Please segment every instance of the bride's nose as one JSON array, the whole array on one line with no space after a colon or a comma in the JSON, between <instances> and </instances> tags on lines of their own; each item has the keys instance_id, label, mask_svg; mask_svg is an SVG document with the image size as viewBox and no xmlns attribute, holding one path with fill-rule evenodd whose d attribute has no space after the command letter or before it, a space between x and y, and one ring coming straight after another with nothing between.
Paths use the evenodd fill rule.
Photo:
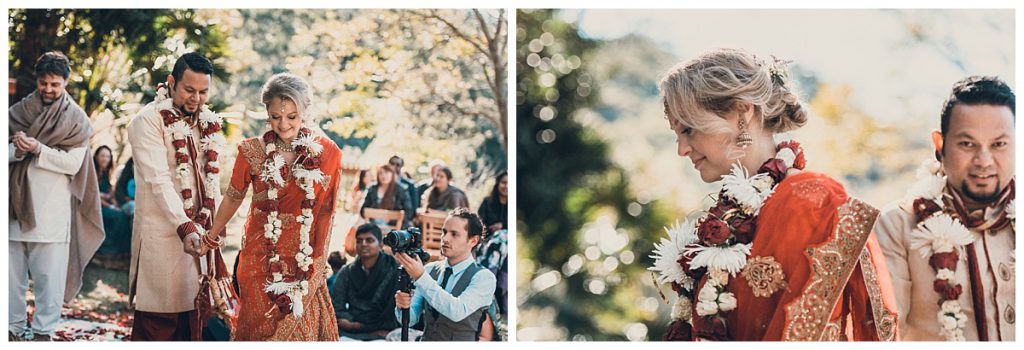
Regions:
<instances>
[{"instance_id":1,"label":"bride's nose","mask_svg":"<svg viewBox=\"0 0 1024 350\"><path fill-rule=\"evenodd\" d=\"M692 151L692 147L690 146L688 141L681 137L677 141L677 152L680 157L687 157Z\"/></svg>"}]
</instances>

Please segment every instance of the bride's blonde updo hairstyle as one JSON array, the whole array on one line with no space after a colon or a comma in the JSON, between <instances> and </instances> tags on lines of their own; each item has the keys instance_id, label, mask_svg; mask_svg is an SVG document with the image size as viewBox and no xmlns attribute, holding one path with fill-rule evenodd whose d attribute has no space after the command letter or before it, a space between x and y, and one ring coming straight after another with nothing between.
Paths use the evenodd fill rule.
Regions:
<instances>
[{"instance_id":1,"label":"bride's blonde updo hairstyle","mask_svg":"<svg viewBox=\"0 0 1024 350\"><path fill-rule=\"evenodd\" d=\"M793 90L793 84L786 76L784 64L773 59L760 59L745 51L733 49L716 49L684 62L670 69L659 83L659 89L662 94L666 117L676 123L709 134L730 132L729 125L722 117L740 102L746 103L754 107L756 117L760 117L764 129L774 134L795 130L807 122L807 109Z\"/></svg>"},{"instance_id":2,"label":"bride's blonde updo hairstyle","mask_svg":"<svg viewBox=\"0 0 1024 350\"><path fill-rule=\"evenodd\" d=\"M290 101L296 104L297 111L305 123L309 124L313 121L312 117L312 113L308 113L312 98L312 93L310 85L303 79L290 73L280 73L271 77L263 86L261 90L261 101L268 108L272 99L277 98Z\"/></svg>"}]
</instances>

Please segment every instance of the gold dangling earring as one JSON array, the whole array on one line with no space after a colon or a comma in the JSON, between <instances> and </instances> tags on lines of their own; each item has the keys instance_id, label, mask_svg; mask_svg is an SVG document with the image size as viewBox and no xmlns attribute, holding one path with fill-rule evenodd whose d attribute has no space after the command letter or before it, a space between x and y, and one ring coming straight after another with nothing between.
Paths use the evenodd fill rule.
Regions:
<instances>
[{"instance_id":1,"label":"gold dangling earring","mask_svg":"<svg viewBox=\"0 0 1024 350\"><path fill-rule=\"evenodd\" d=\"M740 132L737 136L736 141L736 145L741 148L744 149L751 145L752 145L753 141L751 136L747 129L746 121L741 118L738 127Z\"/></svg>"}]
</instances>

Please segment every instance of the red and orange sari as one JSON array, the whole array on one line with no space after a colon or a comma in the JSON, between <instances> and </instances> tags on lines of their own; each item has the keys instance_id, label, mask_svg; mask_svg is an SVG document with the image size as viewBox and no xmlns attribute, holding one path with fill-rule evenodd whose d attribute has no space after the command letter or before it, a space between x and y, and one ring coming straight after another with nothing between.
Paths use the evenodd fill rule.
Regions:
<instances>
[{"instance_id":1,"label":"red and orange sari","mask_svg":"<svg viewBox=\"0 0 1024 350\"><path fill-rule=\"evenodd\" d=\"M270 263L270 240L263 236L268 213L261 210L261 203L267 201L268 185L259 178L266 155L265 146L259 138L246 139L239 146L230 185L226 195L235 199L243 199L251 183L253 190L252 204L246 223L236 276L239 284L240 311L237 326L232 335L233 341L333 341L338 339L338 329L325 281L331 272L326 263L326 251L330 236L338 186L342 152L331 140L321 137L317 139L324 147L321 157L321 169L325 176L324 185L315 184L314 220L310 236L314 262L309 271L309 293L303 299L304 314L299 318L280 312L263 288L271 281ZM300 204L305 195L289 172L285 178L287 185L279 191L279 217L282 221L283 232L278 242L278 253L288 265L285 275L299 271L294 258L299 246L300 224L294 219L301 214Z\"/></svg>"},{"instance_id":2,"label":"red and orange sari","mask_svg":"<svg viewBox=\"0 0 1024 350\"><path fill-rule=\"evenodd\" d=\"M751 341L895 340L897 335L897 307L883 254L871 230L879 210L848 196L843 186L828 176L820 173L802 172L785 178L761 209L751 253L743 271L726 288L736 296L738 308L726 314L726 324L693 313L693 334L700 338ZM699 290L708 279L705 275L693 290Z\"/></svg>"}]
</instances>

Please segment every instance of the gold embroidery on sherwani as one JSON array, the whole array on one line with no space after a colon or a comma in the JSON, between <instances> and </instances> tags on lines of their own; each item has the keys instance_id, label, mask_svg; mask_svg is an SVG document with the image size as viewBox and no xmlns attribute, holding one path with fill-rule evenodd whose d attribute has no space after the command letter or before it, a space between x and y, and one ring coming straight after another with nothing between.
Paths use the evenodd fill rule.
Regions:
<instances>
[{"instance_id":1,"label":"gold embroidery on sherwani","mask_svg":"<svg viewBox=\"0 0 1024 350\"><path fill-rule=\"evenodd\" d=\"M769 297L776 292L786 288L786 284L784 272L781 265L771 256L760 256L749 258L745 267L741 272L742 276L746 279L749 286L756 297Z\"/></svg>"},{"instance_id":2,"label":"gold embroidery on sherwani","mask_svg":"<svg viewBox=\"0 0 1024 350\"><path fill-rule=\"evenodd\" d=\"M782 340L818 341L822 340L831 315L859 259L879 211L864 202L852 198L837 209L838 222L831 238L821 246L808 248L806 252L811 264L811 273L810 280L799 297L786 306L787 321L783 333Z\"/></svg>"},{"instance_id":3,"label":"gold embroidery on sherwani","mask_svg":"<svg viewBox=\"0 0 1024 350\"><path fill-rule=\"evenodd\" d=\"M885 306L883 301L881 287L878 280L878 275L868 250L866 248L861 252L860 264L864 277L867 293L870 300L874 322L879 340L884 341L896 341L896 329L897 315L890 312Z\"/></svg>"}]
</instances>

